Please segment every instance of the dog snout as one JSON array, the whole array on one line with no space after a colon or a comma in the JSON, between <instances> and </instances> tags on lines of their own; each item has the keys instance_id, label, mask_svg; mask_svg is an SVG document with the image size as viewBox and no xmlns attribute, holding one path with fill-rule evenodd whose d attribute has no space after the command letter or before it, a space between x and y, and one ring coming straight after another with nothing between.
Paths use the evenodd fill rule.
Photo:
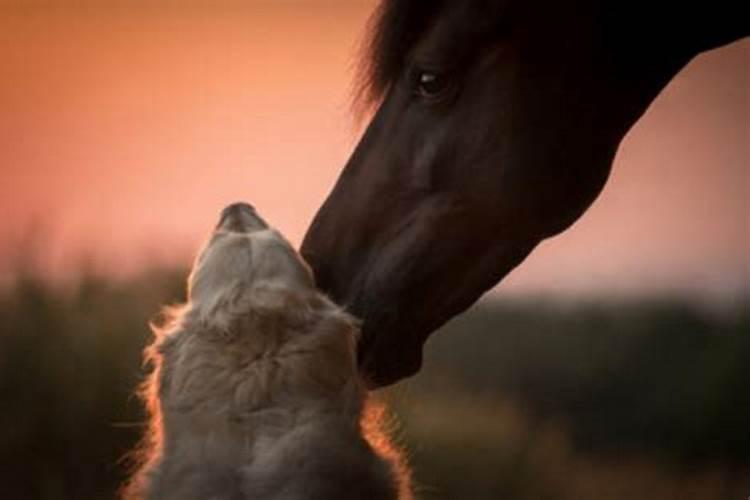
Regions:
<instances>
[{"instance_id":1,"label":"dog snout","mask_svg":"<svg viewBox=\"0 0 750 500\"><path fill-rule=\"evenodd\" d=\"M232 214L244 212L253 213L255 212L255 208L251 204L244 202L237 202L229 205L225 207L222 211L221 215L222 219Z\"/></svg>"},{"instance_id":2,"label":"dog snout","mask_svg":"<svg viewBox=\"0 0 750 500\"><path fill-rule=\"evenodd\" d=\"M217 228L230 231L239 232L252 232L262 230L268 228L268 224L259 216L253 206L244 202L238 202L229 205L222 210L219 222Z\"/></svg>"}]
</instances>

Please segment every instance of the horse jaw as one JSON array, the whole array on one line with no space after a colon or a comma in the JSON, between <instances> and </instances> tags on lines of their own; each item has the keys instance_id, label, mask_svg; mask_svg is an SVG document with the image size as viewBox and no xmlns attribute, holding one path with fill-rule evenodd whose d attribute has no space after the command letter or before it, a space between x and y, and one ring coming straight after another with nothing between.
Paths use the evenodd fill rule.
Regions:
<instances>
[{"instance_id":1,"label":"horse jaw","mask_svg":"<svg viewBox=\"0 0 750 500\"><path fill-rule=\"evenodd\" d=\"M359 210L374 205L366 202L355 205L346 199L354 187L347 184L355 178L351 176L342 181L318 214L302 245L301 252L315 272L317 286L363 321L359 353L360 370L370 387L385 386L416 373L421 367L423 346L429 335L454 316L465 310L521 262L531 251L539 239L504 235L492 214L473 210L467 203L449 196L433 196L416 203L403 203L396 199L383 199L380 206L394 208L401 215L399 225L383 228L367 227Z\"/></svg>"}]
</instances>

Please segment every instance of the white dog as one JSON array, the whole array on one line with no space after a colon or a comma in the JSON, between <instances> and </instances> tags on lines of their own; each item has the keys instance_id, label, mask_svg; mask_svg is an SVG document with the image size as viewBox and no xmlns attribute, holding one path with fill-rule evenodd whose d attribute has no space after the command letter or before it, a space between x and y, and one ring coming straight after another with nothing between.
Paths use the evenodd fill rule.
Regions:
<instances>
[{"instance_id":1,"label":"white dog","mask_svg":"<svg viewBox=\"0 0 750 500\"><path fill-rule=\"evenodd\" d=\"M411 498L404 462L383 437L365 436L361 419L365 406L366 393L356 371L355 346L359 330L354 319L316 290L310 269L279 232L267 225L250 205L237 203L226 208L215 231L197 259L189 279L188 304L172 312L172 319L165 328L155 329L156 340L145 352L155 368L142 392L151 414L151 430L141 454L141 467L124 491L124 498L156 500L359 500L390 500Z\"/></svg>"}]
</instances>

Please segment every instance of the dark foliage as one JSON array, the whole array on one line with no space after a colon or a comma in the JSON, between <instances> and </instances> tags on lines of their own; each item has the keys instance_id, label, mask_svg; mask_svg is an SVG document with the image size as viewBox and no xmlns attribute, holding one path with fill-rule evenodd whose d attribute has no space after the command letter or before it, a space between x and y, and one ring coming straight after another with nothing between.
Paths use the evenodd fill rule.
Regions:
<instances>
[{"instance_id":1,"label":"dark foliage","mask_svg":"<svg viewBox=\"0 0 750 500\"><path fill-rule=\"evenodd\" d=\"M747 309L729 318L714 317L682 302L659 301L604 304L579 304L571 308L532 302L486 304L447 325L430 346L427 356L427 372L449 377L478 392L496 394L511 398L537 418L560 418L569 423L576 446L586 451L632 450L663 455L681 461L721 459L750 464L750 432L746 432L750 416L750 391L743 390L750 378L750 316Z\"/></svg>"},{"instance_id":2,"label":"dark foliage","mask_svg":"<svg viewBox=\"0 0 750 500\"><path fill-rule=\"evenodd\" d=\"M456 498L457 492L470 492L473 498L495 498L502 491L519 498L537 498L541 487L557 492L544 498L566 498L559 484L540 481L551 465L530 465L527 441L545 435L544 422L560 422L577 455L598 462L598 457L626 451L655 467L688 466L696 472L718 465L737 471L745 470L750 459L748 390L743 389L750 375L750 336L747 310L731 319L716 319L680 302L574 305L569 307L534 301L488 302L448 325L429 345L424 372L395 390L410 394L396 399L414 457L417 477L435 488L430 498ZM46 500L111 498L128 470L121 460L141 434L142 411L133 393L143 373L140 355L149 335L147 324L163 304L182 300L184 273L155 273L148 278L119 284L89 276L73 291L60 291L27 276L0 296L0 394L2 405L0 432L1 497ZM518 420L509 419L496 408L518 408ZM592 479L609 484L612 476L592 471ZM728 481L736 487L748 478L736 472ZM720 490L711 499L725 498ZM425 417L424 408L437 409ZM681 475L668 484L683 482Z\"/></svg>"}]
</instances>

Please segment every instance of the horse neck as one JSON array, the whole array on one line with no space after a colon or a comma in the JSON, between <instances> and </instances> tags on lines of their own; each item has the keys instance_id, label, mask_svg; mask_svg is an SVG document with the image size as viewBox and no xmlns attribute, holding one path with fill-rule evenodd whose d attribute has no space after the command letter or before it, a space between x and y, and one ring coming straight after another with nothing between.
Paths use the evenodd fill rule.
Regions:
<instances>
[{"instance_id":1,"label":"horse neck","mask_svg":"<svg viewBox=\"0 0 750 500\"><path fill-rule=\"evenodd\" d=\"M714 2L694 3L688 2L640 0L616 3L608 0L598 0L598 23L602 49L599 57L605 73L610 75L612 85L619 97L629 97L620 101L624 106L622 110L623 134L638 120L661 91L683 67L699 54L733 42L750 35L750 23L740 10L742 3L731 0L718 0Z\"/></svg>"},{"instance_id":2,"label":"horse neck","mask_svg":"<svg viewBox=\"0 0 750 500\"><path fill-rule=\"evenodd\" d=\"M608 0L596 0L597 4L595 8L601 21L603 31L613 33L623 46L639 52L658 53L688 60L702 52L716 48L750 35L750 27L743 4L734 0L718 0L711 2L690 2L670 0L632 0L625 2L612 2Z\"/></svg>"}]
</instances>

